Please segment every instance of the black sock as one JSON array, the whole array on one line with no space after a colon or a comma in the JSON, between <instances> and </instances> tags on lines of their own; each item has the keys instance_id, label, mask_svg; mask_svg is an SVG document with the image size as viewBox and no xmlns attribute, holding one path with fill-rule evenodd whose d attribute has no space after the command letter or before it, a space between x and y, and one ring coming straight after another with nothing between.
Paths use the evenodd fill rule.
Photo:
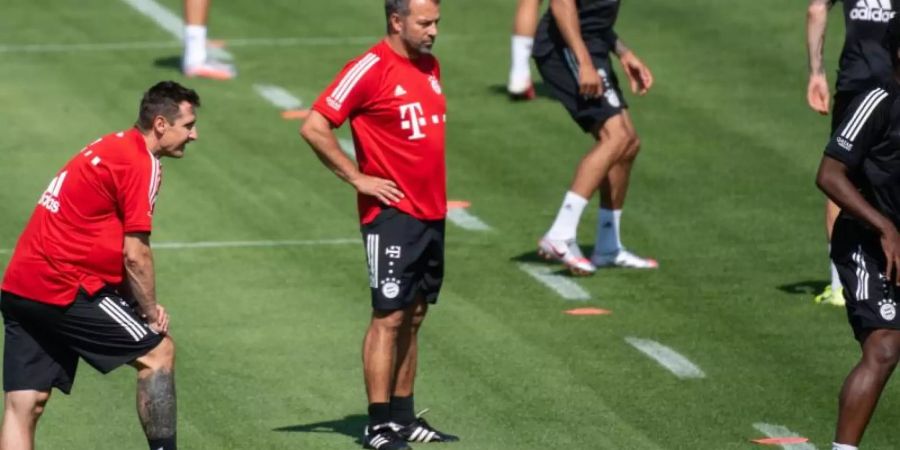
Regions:
<instances>
[{"instance_id":1,"label":"black sock","mask_svg":"<svg viewBox=\"0 0 900 450\"><path fill-rule=\"evenodd\" d=\"M391 420L391 411L389 403L370 403L368 407L369 421L370 426L378 425L386 423Z\"/></svg>"},{"instance_id":2,"label":"black sock","mask_svg":"<svg viewBox=\"0 0 900 450\"><path fill-rule=\"evenodd\" d=\"M408 425L415 421L414 404L414 400L413 395L405 397L400 397L392 396L390 400L390 410L391 420L396 423L403 425Z\"/></svg>"},{"instance_id":3,"label":"black sock","mask_svg":"<svg viewBox=\"0 0 900 450\"><path fill-rule=\"evenodd\" d=\"M148 439L148 443L151 450L177 450L176 439L174 435L168 438L156 439Z\"/></svg>"}]
</instances>

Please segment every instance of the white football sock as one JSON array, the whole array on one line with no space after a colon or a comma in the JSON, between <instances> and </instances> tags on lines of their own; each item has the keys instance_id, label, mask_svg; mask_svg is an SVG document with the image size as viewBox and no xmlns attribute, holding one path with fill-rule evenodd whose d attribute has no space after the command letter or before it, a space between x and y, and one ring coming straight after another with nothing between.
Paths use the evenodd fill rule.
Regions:
<instances>
[{"instance_id":1,"label":"white football sock","mask_svg":"<svg viewBox=\"0 0 900 450\"><path fill-rule=\"evenodd\" d=\"M518 94L526 91L531 83L531 77L529 60L531 56L534 38L529 36L513 35L511 41L511 66L509 78L508 89L510 92Z\"/></svg>"},{"instance_id":2,"label":"white football sock","mask_svg":"<svg viewBox=\"0 0 900 450\"><path fill-rule=\"evenodd\" d=\"M183 67L186 68L197 66L206 62L207 57L206 44L207 30L206 26L200 25L186 25L184 36L184 48Z\"/></svg>"},{"instance_id":3,"label":"white football sock","mask_svg":"<svg viewBox=\"0 0 900 450\"><path fill-rule=\"evenodd\" d=\"M614 254L621 250L622 246L620 238L620 221L622 209L612 210L604 208L599 208L598 213L597 228L595 241L594 254L603 255Z\"/></svg>"},{"instance_id":4,"label":"white football sock","mask_svg":"<svg viewBox=\"0 0 900 450\"><path fill-rule=\"evenodd\" d=\"M568 240L576 238L578 223L584 208L589 201L575 193L568 191L565 196L557 216L551 228L546 235L547 238L557 240Z\"/></svg>"},{"instance_id":5,"label":"white football sock","mask_svg":"<svg viewBox=\"0 0 900 450\"><path fill-rule=\"evenodd\" d=\"M832 292L836 292L842 287L838 272L834 263L830 259L831 246L829 243L828 248L828 252L830 264L831 278L831 286Z\"/></svg>"},{"instance_id":6,"label":"white football sock","mask_svg":"<svg viewBox=\"0 0 900 450\"><path fill-rule=\"evenodd\" d=\"M832 450L858 450L858 447L850 445L845 444L833 443L832 446L833 444Z\"/></svg>"}]
</instances>

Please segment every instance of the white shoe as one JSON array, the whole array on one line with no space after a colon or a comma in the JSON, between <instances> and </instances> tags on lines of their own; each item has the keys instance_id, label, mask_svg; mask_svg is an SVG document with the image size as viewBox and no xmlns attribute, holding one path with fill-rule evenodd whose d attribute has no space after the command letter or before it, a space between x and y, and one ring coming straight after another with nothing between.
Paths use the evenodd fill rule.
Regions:
<instances>
[{"instance_id":1,"label":"white shoe","mask_svg":"<svg viewBox=\"0 0 900 450\"><path fill-rule=\"evenodd\" d=\"M645 258L635 255L622 247L617 253L602 254L594 253L591 258L591 262L597 267L615 267L641 269L655 269L659 267L658 263L655 259L649 258Z\"/></svg>"},{"instance_id":2,"label":"white shoe","mask_svg":"<svg viewBox=\"0 0 900 450\"><path fill-rule=\"evenodd\" d=\"M596 267L583 255L575 240L576 239L564 240L556 240L543 237L538 243L538 254L546 259L561 262L575 275L583 276L592 274L596 271Z\"/></svg>"},{"instance_id":3,"label":"white shoe","mask_svg":"<svg viewBox=\"0 0 900 450\"><path fill-rule=\"evenodd\" d=\"M196 77L218 80L229 80L235 78L236 74L236 68L232 65L215 61L208 61L201 64L190 66L185 66L183 71L186 76L191 78Z\"/></svg>"}]
</instances>

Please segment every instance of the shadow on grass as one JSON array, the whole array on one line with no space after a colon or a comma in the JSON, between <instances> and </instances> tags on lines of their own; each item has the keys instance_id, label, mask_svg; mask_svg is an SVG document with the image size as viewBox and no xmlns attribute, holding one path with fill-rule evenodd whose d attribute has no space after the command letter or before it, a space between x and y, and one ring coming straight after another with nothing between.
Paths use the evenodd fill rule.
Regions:
<instances>
[{"instance_id":1,"label":"shadow on grass","mask_svg":"<svg viewBox=\"0 0 900 450\"><path fill-rule=\"evenodd\" d=\"M807 280L805 281L800 281L781 285L776 287L781 291L790 294L817 295L822 292L829 283L828 281L820 280Z\"/></svg>"},{"instance_id":2,"label":"shadow on grass","mask_svg":"<svg viewBox=\"0 0 900 450\"><path fill-rule=\"evenodd\" d=\"M170 69L180 72L181 70L181 55L172 56L157 58L154 62L154 66L159 68L163 68Z\"/></svg>"},{"instance_id":3,"label":"shadow on grass","mask_svg":"<svg viewBox=\"0 0 900 450\"><path fill-rule=\"evenodd\" d=\"M513 102L524 101L515 99L510 97L505 84L495 84L489 86L488 90L491 94L504 96L509 98ZM543 82L537 81L533 84L535 91L536 97L554 99L554 98L547 87Z\"/></svg>"},{"instance_id":4,"label":"shadow on grass","mask_svg":"<svg viewBox=\"0 0 900 450\"><path fill-rule=\"evenodd\" d=\"M365 427L368 422L368 416L360 414L348 415L341 419L304 424L294 425L275 428L271 431L286 432L325 433L341 434L353 438L359 443L361 443L361 436Z\"/></svg>"}]
</instances>

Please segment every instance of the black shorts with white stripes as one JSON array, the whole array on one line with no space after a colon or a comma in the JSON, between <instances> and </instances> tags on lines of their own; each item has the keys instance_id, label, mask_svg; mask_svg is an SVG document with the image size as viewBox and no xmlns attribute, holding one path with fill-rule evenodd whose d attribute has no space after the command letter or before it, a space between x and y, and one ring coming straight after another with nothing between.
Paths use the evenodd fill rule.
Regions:
<instances>
[{"instance_id":1,"label":"black shorts with white stripes","mask_svg":"<svg viewBox=\"0 0 900 450\"><path fill-rule=\"evenodd\" d=\"M0 310L4 319L5 331L3 377L4 391L27 390L47 391L54 387L68 394L73 384L79 356L101 373L106 373L147 353L161 343L162 337L151 330L136 310L136 302L122 297L113 290L105 289L90 297L81 290L73 303L67 306L56 306L24 298L5 291L0 294Z\"/></svg>"},{"instance_id":2,"label":"black shorts with white stripes","mask_svg":"<svg viewBox=\"0 0 900 450\"><path fill-rule=\"evenodd\" d=\"M578 73L577 62L569 48L556 48L551 52L535 59L539 71L544 82L550 89L554 97L560 101L579 126L587 133L592 133L598 130L608 119L621 113L623 109L627 109L627 104L618 85L617 77L611 66L608 53L591 55L593 63L601 77L604 91L602 96L595 98L587 98L579 94Z\"/></svg>"},{"instance_id":3,"label":"black shorts with white stripes","mask_svg":"<svg viewBox=\"0 0 900 450\"><path fill-rule=\"evenodd\" d=\"M436 303L443 279L444 263L444 240L445 224L443 220L431 221L421 220L393 208L385 208L373 221L361 227L366 251L373 310L392 311L410 307L419 295L431 304Z\"/></svg>"},{"instance_id":4,"label":"black shorts with white stripes","mask_svg":"<svg viewBox=\"0 0 900 450\"><path fill-rule=\"evenodd\" d=\"M831 243L831 257L838 271L844 290L848 320L858 341L863 342L870 332L876 329L900 329L900 319L897 308L896 286L885 277L886 267L885 259L878 234L854 220L842 216L836 221Z\"/></svg>"}]
</instances>

